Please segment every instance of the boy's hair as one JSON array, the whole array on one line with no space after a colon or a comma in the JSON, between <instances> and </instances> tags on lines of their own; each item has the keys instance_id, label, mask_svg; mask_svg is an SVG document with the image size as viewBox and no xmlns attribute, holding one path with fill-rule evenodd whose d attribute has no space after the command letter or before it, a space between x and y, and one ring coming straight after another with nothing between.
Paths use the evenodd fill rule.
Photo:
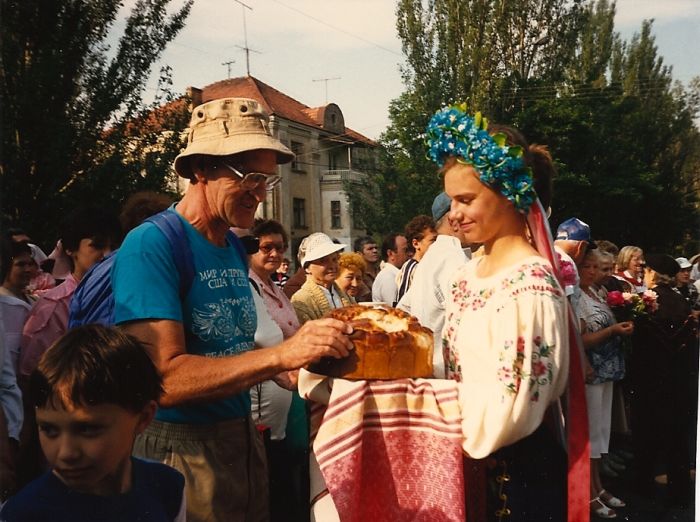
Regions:
<instances>
[{"instance_id":1,"label":"boy's hair","mask_svg":"<svg viewBox=\"0 0 700 522\"><path fill-rule=\"evenodd\" d=\"M30 377L30 396L35 407L41 408L63 406L93 406L101 404L114 404L137 414L151 401L158 400L162 392L162 379L140 341L112 327L90 324L71 330L50 347L41 358L37 368Z\"/></svg>"}]
</instances>

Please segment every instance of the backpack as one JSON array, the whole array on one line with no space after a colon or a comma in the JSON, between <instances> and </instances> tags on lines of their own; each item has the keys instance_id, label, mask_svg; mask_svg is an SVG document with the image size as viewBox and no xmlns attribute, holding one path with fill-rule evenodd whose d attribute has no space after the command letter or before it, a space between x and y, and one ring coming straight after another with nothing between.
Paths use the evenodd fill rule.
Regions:
<instances>
[{"instance_id":1,"label":"backpack","mask_svg":"<svg viewBox=\"0 0 700 522\"><path fill-rule=\"evenodd\" d=\"M111 273L118 251L117 249L90 268L78 285L70 302L70 307L68 328L71 329L78 326L95 323L108 326L114 324L114 297L112 288ZM172 251L173 259L180 277L179 297L180 301L184 301L194 280L195 271L192 252L188 241L183 223L175 212L166 210L144 220L154 224L167 239ZM228 242L234 246L247 265L247 256L240 241L230 230L226 236Z\"/></svg>"}]
</instances>

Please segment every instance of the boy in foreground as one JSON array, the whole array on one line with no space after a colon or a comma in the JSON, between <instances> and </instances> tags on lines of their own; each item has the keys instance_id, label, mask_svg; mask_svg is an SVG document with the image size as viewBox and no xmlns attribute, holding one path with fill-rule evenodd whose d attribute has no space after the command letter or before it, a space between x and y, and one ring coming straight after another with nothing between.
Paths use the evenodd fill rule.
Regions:
<instances>
[{"instance_id":1,"label":"boy in foreground","mask_svg":"<svg viewBox=\"0 0 700 522\"><path fill-rule=\"evenodd\" d=\"M5 504L0 515L2 521L140 521L185 521L184 479L179 472L163 464L144 461L131 456L134 438L146 428L153 418L162 389L160 377L141 343L116 329L89 324L70 331L45 352L29 381L30 399L35 408L41 446L51 470L28 485Z\"/></svg>"}]
</instances>

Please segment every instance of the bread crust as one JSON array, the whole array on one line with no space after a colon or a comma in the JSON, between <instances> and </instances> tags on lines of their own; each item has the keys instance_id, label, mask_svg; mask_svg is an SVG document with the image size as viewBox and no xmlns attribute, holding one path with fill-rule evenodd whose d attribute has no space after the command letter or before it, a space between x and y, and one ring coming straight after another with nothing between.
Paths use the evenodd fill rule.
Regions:
<instances>
[{"instance_id":1,"label":"bread crust","mask_svg":"<svg viewBox=\"0 0 700 522\"><path fill-rule=\"evenodd\" d=\"M327 357L309 366L309 371L335 377L360 380L371 379L389 380L407 378L432 377L433 335L431 330L421 325L416 318L401 310L384 306L373 306L353 305L332 310L326 316L340 320L352 326L354 331L350 336L355 348L348 357L341 359Z\"/></svg>"}]
</instances>

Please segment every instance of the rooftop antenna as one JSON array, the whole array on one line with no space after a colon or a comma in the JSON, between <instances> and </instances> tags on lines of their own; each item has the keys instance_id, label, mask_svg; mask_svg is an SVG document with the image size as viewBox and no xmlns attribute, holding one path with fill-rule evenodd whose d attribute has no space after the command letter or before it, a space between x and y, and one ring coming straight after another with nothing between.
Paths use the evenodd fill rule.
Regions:
<instances>
[{"instance_id":1,"label":"rooftop antenna","mask_svg":"<svg viewBox=\"0 0 700 522\"><path fill-rule=\"evenodd\" d=\"M242 6L243 18L244 38L245 46L235 46L245 51L246 55L246 64L247 76L250 76L250 69L249 54L252 50L252 52L260 53L259 51L252 49L248 48L247 35L246 18L245 13L245 9L253 10L251 7L239 0L233 0Z\"/></svg>"},{"instance_id":2,"label":"rooftop antenna","mask_svg":"<svg viewBox=\"0 0 700 522\"><path fill-rule=\"evenodd\" d=\"M231 77L231 65L235 63L235 60L229 60L231 61L222 62L221 66L222 65L228 66L227 67L227 74L229 80Z\"/></svg>"},{"instance_id":3,"label":"rooftop antenna","mask_svg":"<svg viewBox=\"0 0 700 522\"><path fill-rule=\"evenodd\" d=\"M343 78L339 77L329 77L327 78L319 78L311 80L314 82L319 82L323 81L325 85L325 103L327 106L328 102L328 81L339 80Z\"/></svg>"}]
</instances>

